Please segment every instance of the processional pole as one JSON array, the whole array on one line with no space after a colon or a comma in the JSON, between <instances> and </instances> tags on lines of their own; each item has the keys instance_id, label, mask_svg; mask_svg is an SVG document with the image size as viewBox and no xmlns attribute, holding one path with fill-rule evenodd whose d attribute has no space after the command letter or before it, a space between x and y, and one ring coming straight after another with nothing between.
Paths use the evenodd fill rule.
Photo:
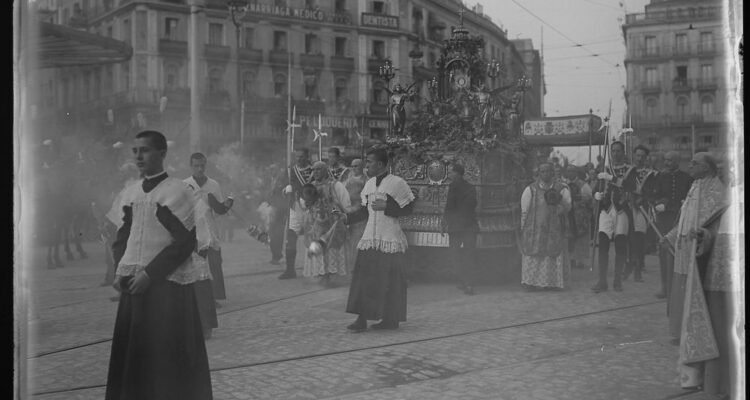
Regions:
<instances>
[{"instance_id":1,"label":"processional pole","mask_svg":"<svg viewBox=\"0 0 750 400\"><path fill-rule=\"evenodd\" d=\"M590 229L590 233L592 237L590 255L590 272L593 272L596 255L596 251L599 247L598 234L598 230L599 220L601 212L600 207L600 201L596 200L596 205L593 210L596 223ZM607 153L609 149L610 120L611 116L611 108L612 102L610 98L608 114L607 118L605 120L606 127L605 138L605 150L603 162L605 165L607 161Z\"/></svg>"}]
</instances>

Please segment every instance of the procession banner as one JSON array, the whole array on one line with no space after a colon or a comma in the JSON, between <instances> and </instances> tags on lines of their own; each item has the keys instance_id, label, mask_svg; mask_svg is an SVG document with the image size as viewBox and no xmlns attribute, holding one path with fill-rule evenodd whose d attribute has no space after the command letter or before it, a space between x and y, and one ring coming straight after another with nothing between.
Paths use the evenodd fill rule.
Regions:
<instances>
[{"instance_id":1,"label":"procession banner","mask_svg":"<svg viewBox=\"0 0 750 400\"><path fill-rule=\"evenodd\" d=\"M601 145L605 143L605 138L604 129L600 129L602 125L601 118L592 114L582 115L544 118L525 120L523 128L523 134L528 144L540 146L576 146Z\"/></svg>"}]
</instances>

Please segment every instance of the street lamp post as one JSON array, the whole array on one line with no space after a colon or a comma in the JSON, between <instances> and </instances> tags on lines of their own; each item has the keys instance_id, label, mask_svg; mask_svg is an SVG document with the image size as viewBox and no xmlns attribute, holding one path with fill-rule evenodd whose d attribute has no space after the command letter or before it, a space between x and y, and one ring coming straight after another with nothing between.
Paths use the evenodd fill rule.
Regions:
<instances>
[{"instance_id":1,"label":"street lamp post","mask_svg":"<svg viewBox=\"0 0 750 400\"><path fill-rule=\"evenodd\" d=\"M244 130L243 117L245 105L244 96L244 89L241 80L240 55L240 45L242 24L242 20L248 11L249 5L247 0L228 0L227 4L233 24L235 25L236 37L236 79L238 107L237 117L237 121L240 137L240 148L241 154L244 153Z\"/></svg>"},{"instance_id":2,"label":"street lamp post","mask_svg":"<svg viewBox=\"0 0 750 400\"><path fill-rule=\"evenodd\" d=\"M390 59L386 59L384 65L380 66L378 72L378 76L386 81L386 88L390 93L390 82L395 76L395 70L392 65ZM387 108L388 114L388 137L393 137L392 131L393 127L392 106L389 96Z\"/></svg>"}]
</instances>

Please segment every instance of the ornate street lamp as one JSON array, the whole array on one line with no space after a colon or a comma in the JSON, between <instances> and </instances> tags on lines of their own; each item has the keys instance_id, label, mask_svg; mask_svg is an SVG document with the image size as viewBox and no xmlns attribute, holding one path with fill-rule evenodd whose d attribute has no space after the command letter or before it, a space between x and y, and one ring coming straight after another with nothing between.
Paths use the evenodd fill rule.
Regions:
<instances>
[{"instance_id":1,"label":"ornate street lamp","mask_svg":"<svg viewBox=\"0 0 750 400\"><path fill-rule=\"evenodd\" d=\"M494 59L491 60L491 61L487 63L487 76L493 79L494 79L501 74L500 73L504 71L505 67L502 63L498 62Z\"/></svg>"},{"instance_id":2,"label":"ornate street lamp","mask_svg":"<svg viewBox=\"0 0 750 400\"><path fill-rule=\"evenodd\" d=\"M518 78L517 82L517 86L518 90L524 91L530 89L532 85L532 80L524 75L523 75Z\"/></svg>"},{"instance_id":3,"label":"ornate street lamp","mask_svg":"<svg viewBox=\"0 0 750 400\"><path fill-rule=\"evenodd\" d=\"M237 122L239 128L240 140L240 148L242 153L244 150L244 128L243 124L244 102L244 89L241 80L240 55L239 56L242 24L242 21L246 14L249 8L249 4L247 0L228 0L227 4L233 24L235 25L236 35L236 80L238 105Z\"/></svg>"}]
</instances>

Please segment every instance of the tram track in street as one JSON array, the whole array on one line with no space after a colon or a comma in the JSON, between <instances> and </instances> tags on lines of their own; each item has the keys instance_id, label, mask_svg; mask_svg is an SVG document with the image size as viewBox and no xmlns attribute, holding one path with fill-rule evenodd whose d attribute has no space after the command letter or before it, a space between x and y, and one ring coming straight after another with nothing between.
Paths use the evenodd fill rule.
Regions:
<instances>
[{"instance_id":1,"label":"tram track in street","mask_svg":"<svg viewBox=\"0 0 750 400\"><path fill-rule=\"evenodd\" d=\"M570 320L619 311L662 304L664 300L649 302L617 307L571 315L513 324L479 329L449 334L432 336L423 338L355 348L336 351L330 351L249 363L245 363L210 369L212 373L273 365L289 362L301 361L320 358L408 345L468 336L491 332L495 332L512 329ZM37 392L32 395L36 396L68 393L83 390L102 388L107 385L91 385ZM264 303L267 304L317 292L326 289L322 289ZM583 351L589 349L574 349L562 354L555 354L548 357L557 357L570 353ZM666 397L659 400L667 400L684 396L680 394ZM243 308L246 309L263 305L259 304ZM228 312L241 311L237 309ZM75 348L86 347L82 345ZM89 345L101 343L97 342Z\"/></svg>"},{"instance_id":2,"label":"tram track in street","mask_svg":"<svg viewBox=\"0 0 750 400\"><path fill-rule=\"evenodd\" d=\"M306 295L312 294L327 290L326 288L320 288L314 290L303 292L277 299L226 310L219 312L217 310L217 316L221 316L242 311L267 305L292 299ZM82 348L108 342L112 340L111 338L107 339L103 339L78 345L42 352L28 357L28 359L34 359Z\"/></svg>"}]
</instances>

